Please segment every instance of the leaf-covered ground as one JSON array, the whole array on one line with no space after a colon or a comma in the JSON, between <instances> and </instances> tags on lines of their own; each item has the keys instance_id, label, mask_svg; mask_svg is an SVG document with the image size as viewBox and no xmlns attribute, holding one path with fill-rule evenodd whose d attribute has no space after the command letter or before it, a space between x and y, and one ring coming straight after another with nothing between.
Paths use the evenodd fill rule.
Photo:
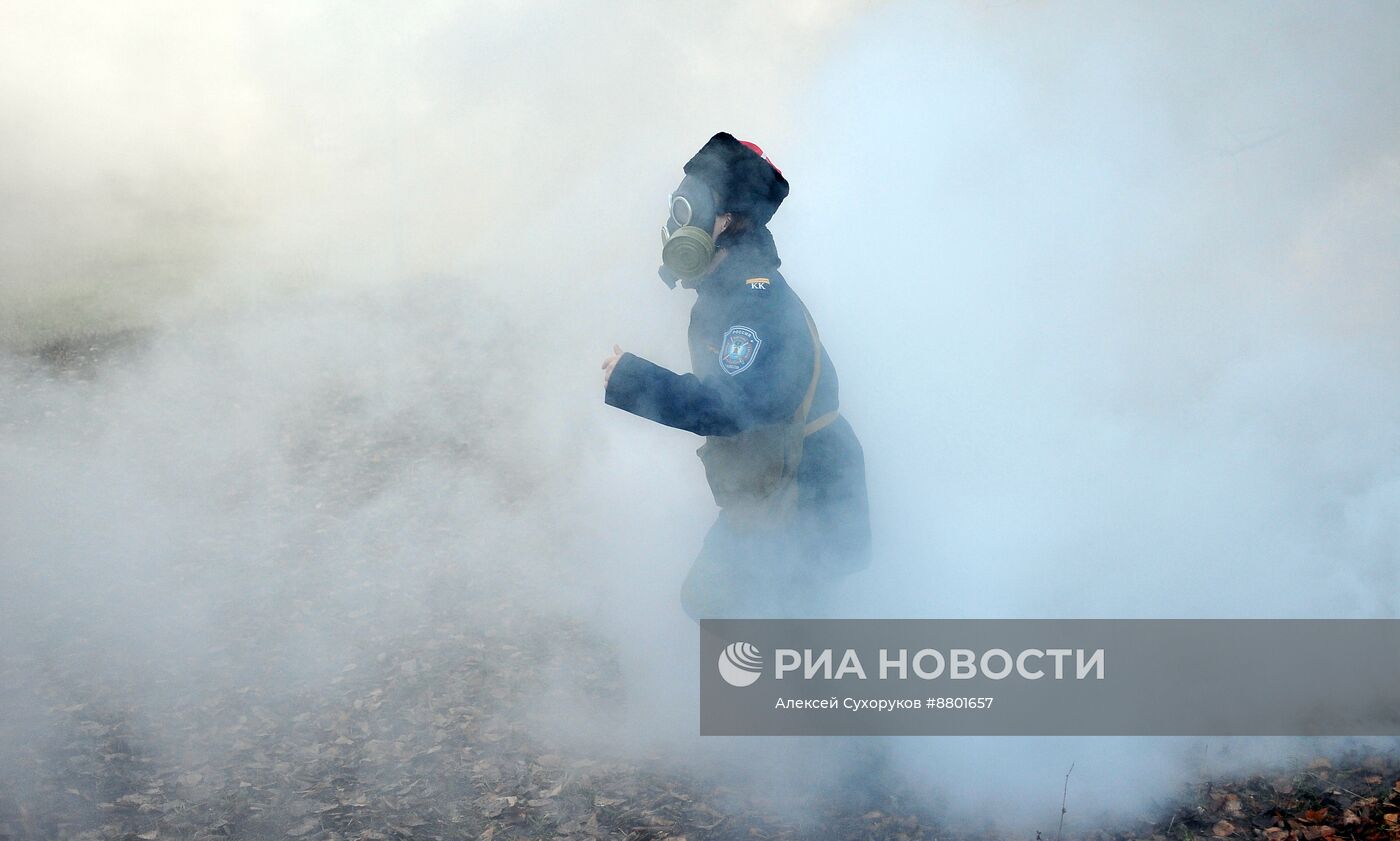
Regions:
<instances>
[{"instance_id":1,"label":"leaf-covered ground","mask_svg":"<svg viewBox=\"0 0 1400 841\"><path fill-rule=\"evenodd\" d=\"M765 799L763 784L724 777L662 755L622 758L553 744L524 710L560 676L559 664L569 663L570 698L602 717L623 707L619 670L602 642L578 628L507 623L471 633L446 622L427 622L413 634L396 636L316 685L289 690L245 673L216 691L182 692L179 661L166 664L171 691L163 702L150 702L151 688L115 685L101 670L67 671L62 650L43 662L11 657L4 662L3 687L10 710L25 696L34 714L32 737L9 746L0 798L0 839L301 839L305 841L474 838L757 839L943 839L980 837L941 828L936 810L877 769L862 778L863 799L813 798L799 818ZM1400 841L1400 761L1395 757L1359 756L1240 779L1202 782L1152 822L1066 837L1163 841L1222 838L1244 841ZM279 655L274 631L251 644L266 647L268 669L275 669ZM249 652L223 651L231 667Z\"/></svg>"}]
</instances>

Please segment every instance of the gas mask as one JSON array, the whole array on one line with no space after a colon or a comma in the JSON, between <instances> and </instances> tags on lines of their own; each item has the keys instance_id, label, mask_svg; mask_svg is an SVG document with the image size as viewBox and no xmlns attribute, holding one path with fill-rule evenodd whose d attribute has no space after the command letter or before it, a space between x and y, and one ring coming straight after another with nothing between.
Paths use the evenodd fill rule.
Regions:
<instances>
[{"instance_id":1,"label":"gas mask","mask_svg":"<svg viewBox=\"0 0 1400 841\"><path fill-rule=\"evenodd\" d=\"M663 228L662 266L659 270L660 277L673 289L678 281L688 288L690 283L703 276L713 260L716 248L712 234L718 213L714 191L701 179L686 175L670 198L669 216Z\"/></svg>"}]
</instances>

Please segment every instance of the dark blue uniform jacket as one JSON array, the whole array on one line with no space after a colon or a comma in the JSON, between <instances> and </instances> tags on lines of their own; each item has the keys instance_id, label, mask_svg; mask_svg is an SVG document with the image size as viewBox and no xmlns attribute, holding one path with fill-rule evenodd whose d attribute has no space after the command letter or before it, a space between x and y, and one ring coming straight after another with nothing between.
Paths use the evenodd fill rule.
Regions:
<instances>
[{"instance_id":1,"label":"dark blue uniform jacket","mask_svg":"<svg viewBox=\"0 0 1400 841\"><path fill-rule=\"evenodd\" d=\"M605 398L608 404L656 422L704 436L730 436L754 426L787 421L798 410L812 379L814 345L801 302L778 270L779 260L769 238L765 246L732 249L715 271L698 285L698 298L692 310L688 335L693 374L677 374L630 353L624 353L610 376ZM838 571L864 566L870 540L863 453L854 431L843 417L836 421L806 437L797 476L799 521L797 538L811 563ZM838 374L824 348L821 369L809 421L838 409Z\"/></svg>"}]
</instances>

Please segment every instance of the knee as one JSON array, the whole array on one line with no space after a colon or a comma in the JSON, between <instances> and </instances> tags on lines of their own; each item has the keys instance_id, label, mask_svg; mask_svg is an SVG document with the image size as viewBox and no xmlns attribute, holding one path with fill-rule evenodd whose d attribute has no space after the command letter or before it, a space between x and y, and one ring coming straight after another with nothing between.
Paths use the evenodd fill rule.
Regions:
<instances>
[{"instance_id":1,"label":"knee","mask_svg":"<svg viewBox=\"0 0 1400 841\"><path fill-rule=\"evenodd\" d=\"M704 617L700 598L693 583L694 574L693 570L686 578L681 588L680 595L680 602L683 609L690 618L697 622Z\"/></svg>"},{"instance_id":2,"label":"knee","mask_svg":"<svg viewBox=\"0 0 1400 841\"><path fill-rule=\"evenodd\" d=\"M681 606L689 617L697 622L702 619L721 618L729 614L732 607L729 603L733 595L724 577L723 570L713 568L702 560L693 565L681 587L680 598Z\"/></svg>"}]
</instances>

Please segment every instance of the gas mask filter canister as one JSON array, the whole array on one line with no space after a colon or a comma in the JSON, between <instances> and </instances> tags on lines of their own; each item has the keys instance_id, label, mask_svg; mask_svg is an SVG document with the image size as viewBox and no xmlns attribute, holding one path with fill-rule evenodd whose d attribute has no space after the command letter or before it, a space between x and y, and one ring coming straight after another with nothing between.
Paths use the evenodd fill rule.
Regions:
<instances>
[{"instance_id":1,"label":"gas mask filter canister","mask_svg":"<svg viewBox=\"0 0 1400 841\"><path fill-rule=\"evenodd\" d=\"M701 277L712 262L716 249L711 233L715 224L716 212L714 193L706 183L687 175L670 198L669 216L663 229L662 276L672 287L676 282L667 276L668 271L682 281L692 281Z\"/></svg>"}]
</instances>

